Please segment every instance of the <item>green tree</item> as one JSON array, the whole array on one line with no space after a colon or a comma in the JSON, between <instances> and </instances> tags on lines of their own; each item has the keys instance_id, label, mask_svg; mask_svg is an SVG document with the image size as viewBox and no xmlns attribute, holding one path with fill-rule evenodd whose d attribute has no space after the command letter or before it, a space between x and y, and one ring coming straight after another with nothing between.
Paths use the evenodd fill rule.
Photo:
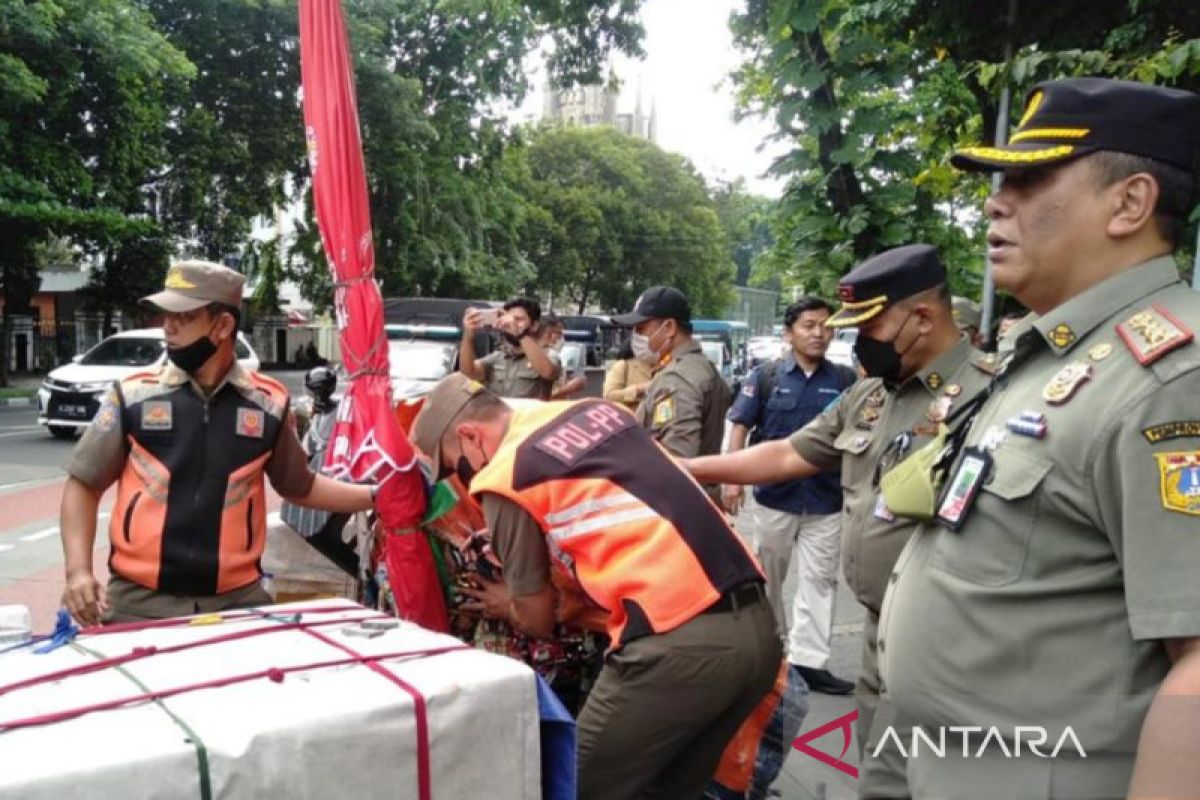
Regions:
<instances>
[{"instance_id":1,"label":"green tree","mask_svg":"<svg viewBox=\"0 0 1200 800\"><path fill-rule=\"evenodd\" d=\"M1076 74L1104 74L1194 87L1200 66L1200 9L1163 0L1067 0L1051 4L1021 4L1015 25L1006 31L1008 0L963 3L952 0L752 0L730 20L736 41L751 54L735 73L743 112L768 114L777 122L779 138L794 145L772 168L789 181L774 227L778 245L763 260L769 270L814 291L828 292L850 265L884 248L918 240L940 246L956 290L972 293L984 265L979 208L987 183L952 170L947 159L954 145L991 138L1001 85L1012 85L1017 115L1024 91L1037 80ZM1017 53L1009 65L1004 60L1006 35Z\"/></svg>"},{"instance_id":2,"label":"green tree","mask_svg":"<svg viewBox=\"0 0 1200 800\"><path fill-rule=\"evenodd\" d=\"M726 307L732 295L733 261L708 188L688 161L649 142L606 128L589 129L544 127L531 132L528 146L509 150L507 167L512 181L519 186L529 208L521 233L521 247L537 271L531 287L572 303L581 311L592 306L610 311L627 310L641 291L653 284L673 284L687 293L699 315L716 315Z\"/></svg>"},{"instance_id":3,"label":"green tree","mask_svg":"<svg viewBox=\"0 0 1200 800\"><path fill-rule=\"evenodd\" d=\"M750 286L758 259L773 246L774 242L770 227L770 222L777 203L769 198L750 194L746 191L743 178L732 182L718 184L713 194L716 210L729 247L730 255L735 265L735 285Z\"/></svg>"},{"instance_id":4,"label":"green tree","mask_svg":"<svg viewBox=\"0 0 1200 800\"><path fill-rule=\"evenodd\" d=\"M154 29L151 18L127 0L28 0L0 4L0 239L5 245L0 257L0 290L6 299L0 327L0 352L8 353L9 315L24 312L38 284L36 247L52 236L66 236L90 246L153 230L153 223L128 216L142 211L142 190L146 175L163 160L168 113L166 97L192 74L189 62ZM0 385L4 384L7 358L0 358Z\"/></svg>"},{"instance_id":5,"label":"green tree","mask_svg":"<svg viewBox=\"0 0 1200 800\"><path fill-rule=\"evenodd\" d=\"M559 82L594 81L612 52L640 53L641 28L636 16L642 0L525 0L433 0L418 5L400 0L359 0L351 4L352 35L376 244L377 269L387 293L414 293L486 297L507 295L532 279L533 271L519 248L519 231L526 209L504 179L503 155L511 137L496 102L519 102L529 88L524 63L541 41L552 40L551 72Z\"/></svg>"},{"instance_id":6,"label":"green tree","mask_svg":"<svg viewBox=\"0 0 1200 800\"><path fill-rule=\"evenodd\" d=\"M136 0L152 16L158 30L196 66L193 80L170 95L171 124L165 128L169 153L154 181L162 218L172 235L206 258L216 261L239 251L246 242L255 216L267 215L290 199L304 166L304 131L298 96L299 82L298 13L296 0Z\"/></svg>"}]
</instances>

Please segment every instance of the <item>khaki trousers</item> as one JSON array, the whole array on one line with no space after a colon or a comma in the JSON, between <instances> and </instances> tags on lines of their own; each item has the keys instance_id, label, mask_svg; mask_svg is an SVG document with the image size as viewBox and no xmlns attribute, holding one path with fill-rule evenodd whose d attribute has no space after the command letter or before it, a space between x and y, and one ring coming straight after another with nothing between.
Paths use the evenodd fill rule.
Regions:
<instances>
[{"instance_id":1,"label":"khaki trousers","mask_svg":"<svg viewBox=\"0 0 1200 800\"><path fill-rule=\"evenodd\" d=\"M769 606L761 600L730 612L704 614L667 633L638 638L608 656L605 666L578 720L579 800L636 800L643 798L698 798L714 774L725 746L774 683L783 653Z\"/></svg>"},{"instance_id":2,"label":"khaki trousers","mask_svg":"<svg viewBox=\"0 0 1200 800\"><path fill-rule=\"evenodd\" d=\"M271 605L274 601L257 580L244 587L220 594L207 596L178 596L158 592L114 575L110 579L107 589L109 610L104 619L104 623L140 622L243 608Z\"/></svg>"}]
</instances>

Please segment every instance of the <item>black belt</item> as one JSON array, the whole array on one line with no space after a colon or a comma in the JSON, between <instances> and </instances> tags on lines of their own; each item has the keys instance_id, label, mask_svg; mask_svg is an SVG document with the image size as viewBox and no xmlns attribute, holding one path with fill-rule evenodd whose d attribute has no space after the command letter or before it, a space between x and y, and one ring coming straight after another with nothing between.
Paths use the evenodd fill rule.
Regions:
<instances>
[{"instance_id":1,"label":"black belt","mask_svg":"<svg viewBox=\"0 0 1200 800\"><path fill-rule=\"evenodd\" d=\"M754 581L746 583L727 591L715 602L702 613L707 614L732 612L745 607L764 601L765 596L761 582Z\"/></svg>"}]
</instances>

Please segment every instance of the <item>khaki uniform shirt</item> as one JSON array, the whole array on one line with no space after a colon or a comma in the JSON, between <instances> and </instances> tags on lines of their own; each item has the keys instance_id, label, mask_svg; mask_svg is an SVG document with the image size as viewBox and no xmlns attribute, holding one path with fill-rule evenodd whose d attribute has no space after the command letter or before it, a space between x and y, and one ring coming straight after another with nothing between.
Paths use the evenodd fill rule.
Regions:
<instances>
[{"instance_id":1,"label":"khaki uniform shirt","mask_svg":"<svg viewBox=\"0 0 1200 800\"><path fill-rule=\"evenodd\" d=\"M910 759L909 776L915 795L977 797L1124 797L1147 705L1171 666L1162 639L1200 637L1200 350L1190 332L1200 326L1200 296L1180 282L1172 258L1160 258L1119 274L1014 330L1014 350L992 396L975 421L966 444L987 449L994 463L958 533L934 523L921 526L901 556L883 611L878 644L887 687L899 711L927 729L958 725L997 726L1012 746L1016 726L1041 726L1049 731L1049 751L1070 725L1087 758L1069 743L1057 759L1025 756L1017 766L992 745L990 759L953 762L958 744L948 758ZM1045 415L1045 438L1017 434L1007 424L1022 415Z\"/></svg>"},{"instance_id":2,"label":"khaki uniform shirt","mask_svg":"<svg viewBox=\"0 0 1200 800\"><path fill-rule=\"evenodd\" d=\"M521 350L502 348L477 361L484 371L484 383L488 389L502 397L549 400L555 382L558 376L558 372L550 378L543 378L534 368L532 364ZM555 356L551 355L551 360L557 367L558 362Z\"/></svg>"},{"instance_id":3,"label":"khaki uniform shirt","mask_svg":"<svg viewBox=\"0 0 1200 800\"><path fill-rule=\"evenodd\" d=\"M917 429L908 452L913 452L925 444L936 429L935 416L951 413L955 404L967 401L986 386L990 377L987 364L964 336L957 345L889 393L880 378L860 380L815 419L788 439L800 457L827 472L840 469L843 489L842 554L845 578L859 601L874 614L879 614L889 575L900 552L915 527L910 521L892 516L883 505L875 482L876 468L889 444L900 434Z\"/></svg>"},{"instance_id":4,"label":"khaki uniform shirt","mask_svg":"<svg viewBox=\"0 0 1200 800\"><path fill-rule=\"evenodd\" d=\"M637 412L638 420L664 448L677 457L687 458L720 453L724 434L725 416L731 401L730 390L712 362L704 355L699 341L691 340L674 349L668 364L655 375Z\"/></svg>"},{"instance_id":5,"label":"khaki uniform shirt","mask_svg":"<svg viewBox=\"0 0 1200 800\"><path fill-rule=\"evenodd\" d=\"M119 422L121 418L121 395L113 388L106 395L93 421L73 450L64 467L68 474L95 490L103 491L121 476L129 451L129 444ZM315 475L308 467L308 457L300 443L293 424L285 418L290 409L267 408L268 412L284 417L285 421L273 451L265 466L265 471L273 487L284 497L303 497L310 491ZM162 367L163 385L173 387L187 384L200 397L213 397L228 385L246 397L253 398L259 396L258 390L249 380L247 371L236 361L221 383L207 396L189 375L169 362ZM229 430L223 435L234 436L234 430Z\"/></svg>"}]
</instances>

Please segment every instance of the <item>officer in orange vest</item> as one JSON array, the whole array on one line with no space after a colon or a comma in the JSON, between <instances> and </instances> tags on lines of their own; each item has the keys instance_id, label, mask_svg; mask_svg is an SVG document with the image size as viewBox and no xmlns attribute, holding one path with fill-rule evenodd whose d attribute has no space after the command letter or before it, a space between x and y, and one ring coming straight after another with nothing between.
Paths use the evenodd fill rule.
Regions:
<instances>
[{"instance_id":1,"label":"officer in orange vest","mask_svg":"<svg viewBox=\"0 0 1200 800\"><path fill-rule=\"evenodd\" d=\"M612 643L606 664L578 720L579 798L698 797L714 773L725 744L773 685L782 655L758 566L716 506L626 410L601 400L549 403L513 409L478 383L456 373L438 383L414 424L413 439L443 475L453 470L481 504L510 596L509 621L533 636L549 636L556 620L556 594L550 578L552 568L570 574L608 615L607 631Z\"/></svg>"},{"instance_id":2,"label":"officer in orange vest","mask_svg":"<svg viewBox=\"0 0 1200 800\"><path fill-rule=\"evenodd\" d=\"M163 291L142 299L162 312L167 361L121 380L110 390L65 467L69 476L63 492L60 524L65 557L66 585L62 602L81 623L140 621L268 604L273 601L261 586L259 564L267 535L264 475L279 493L299 505L346 513L372 508L374 487L340 482L312 473L291 421L287 390L273 379L244 369L236 360L235 349L244 276L218 264L192 261L177 263L168 271ZM101 495L116 481L118 489L109 524L111 579L106 589L95 578L92 557Z\"/></svg>"}]
</instances>

